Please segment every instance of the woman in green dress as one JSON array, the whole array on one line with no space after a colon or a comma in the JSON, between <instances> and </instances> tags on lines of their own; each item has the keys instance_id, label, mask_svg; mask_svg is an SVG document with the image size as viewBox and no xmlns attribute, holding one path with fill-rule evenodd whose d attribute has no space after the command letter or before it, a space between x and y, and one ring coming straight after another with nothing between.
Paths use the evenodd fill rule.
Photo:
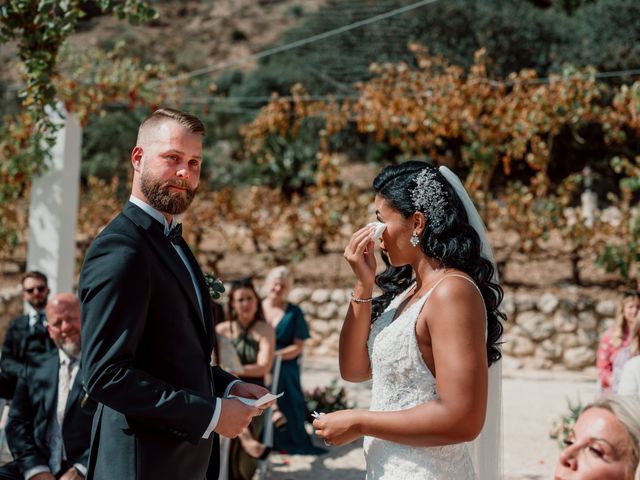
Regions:
<instances>
[{"instance_id":1,"label":"woman in green dress","mask_svg":"<svg viewBox=\"0 0 640 480\"><path fill-rule=\"evenodd\" d=\"M290 283L288 270L283 265L270 271L266 278L265 285L265 298L262 303L263 310L267 321L275 330L276 340L276 355L282 356L282 361L278 385L278 390L285 393L278 400L278 408L287 421L283 426L274 430L274 448L279 451L285 451L290 454L321 454L327 451L313 445L304 425L306 418L305 402L300 381L300 366L304 343L309 336L309 330L302 311L299 307L286 301L287 295L290 289Z\"/></svg>"},{"instance_id":2,"label":"woman in green dress","mask_svg":"<svg viewBox=\"0 0 640 480\"><path fill-rule=\"evenodd\" d=\"M228 319L215 327L217 335L227 338L233 345L242 365L240 369L232 372L244 381L264 386L266 374L270 372L274 357L275 331L265 320L258 296L251 279L248 278L232 282L229 297ZM256 416L248 428L237 437L230 445L229 480L251 480L258 465L258 460L266 458L271 449L260 442L263 428L263 416Z\"/></svg>"}]
</instances>

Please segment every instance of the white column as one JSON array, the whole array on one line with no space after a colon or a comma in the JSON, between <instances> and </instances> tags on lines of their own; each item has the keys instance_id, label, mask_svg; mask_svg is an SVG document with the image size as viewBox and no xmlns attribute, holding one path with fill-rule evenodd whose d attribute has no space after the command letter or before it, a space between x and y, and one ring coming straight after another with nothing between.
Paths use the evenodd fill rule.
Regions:
<instances>
[{"instance_id":1,"label":"white column","mask_svg":"<svg viewBox=\"0 0 640 480\"><path fill-rule=\"evenodd\" d=\"M47 275L51 294L73 291L75 272L75 253L78 204L82 128L73 114L67 113L65 120L55 113L51 115L55 122L62 124L62 128L58 131L49 169L41 176L33 180L31 192L29 216L29 232L27 262L27 270L38 270Z\"/></svg>"}]
</instances>

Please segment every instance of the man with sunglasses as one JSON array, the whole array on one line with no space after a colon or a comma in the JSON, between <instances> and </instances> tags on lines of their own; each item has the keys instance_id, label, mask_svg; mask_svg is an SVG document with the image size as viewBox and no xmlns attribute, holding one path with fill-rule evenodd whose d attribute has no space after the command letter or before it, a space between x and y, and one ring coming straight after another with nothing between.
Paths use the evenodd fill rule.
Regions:
<instances>
[{"instance_id":1,"label":"man with sunglasses","mask_svg":"<svg viewBox=\"0 0 640 480\"><path fill-rule=\"evenodd\" d=\"M0 398L12 399L19 373L29 358L42 353L54 350L55 346L48 334L45 310L49 293L47 277L43 273L36 271L29 271L22 276L22 299L28 304L26 313L10 322L2 348L2 354L0 360Z\"/></svg>"}]
</instances>

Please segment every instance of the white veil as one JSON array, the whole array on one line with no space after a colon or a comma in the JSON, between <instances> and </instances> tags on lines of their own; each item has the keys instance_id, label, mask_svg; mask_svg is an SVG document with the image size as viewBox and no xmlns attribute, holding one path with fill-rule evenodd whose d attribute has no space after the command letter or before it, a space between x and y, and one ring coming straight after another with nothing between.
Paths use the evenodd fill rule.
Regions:
<instances>
[{"instance_id":1,"label":"white veil","mask_svg":"<svg viewBox=\"0 0 640 480\"><path fill-rule=\"evenodd\" d=\"M503 464L502 451L502 361L497 361L492 364L489 370L487 408L485 423L480 434L472 443L472 456L477 475L479 480L493 480L502 479L502 468ZM494 281L498 282L498 275L492 250L487 237L485 226L472 201L459 178L447 166L440 166L439 171L454 189L461 201L466 211L469 223L477 232L481 241L481 255L494 265Z\"/></svg>"}]
</instances>

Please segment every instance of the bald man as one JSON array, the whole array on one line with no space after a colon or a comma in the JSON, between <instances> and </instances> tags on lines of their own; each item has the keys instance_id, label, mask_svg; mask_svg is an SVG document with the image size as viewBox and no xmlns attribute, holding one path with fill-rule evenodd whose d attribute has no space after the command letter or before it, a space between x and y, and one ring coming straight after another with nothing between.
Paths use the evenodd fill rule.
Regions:
<instances>
[{"instance_id":1,"label":"bald man","mask_svg":"<svg viewBox=\"0 0 640 480\"><path fill-rule=\"evenodd\" d=\"M111 222L92 243L85 258L80 278L79 294L82 302L83 376L89 395L99 403L92 439L88 479L167 479L204 480L213 454L208 478L217 478L218 434L236 437L261 410L226 397L230 394L257 399L268 391L264 388L242 382L219 368L209 366L215 339L211 303L202 273L192 253L176 228L176 216L187 210L199 185L204 127L200 120L189 114L170 109L162 109L155 112L141 124L131 159L134 172L131 196L122 213Z\"/></svg>"},{"instance_id":2,"label":"bald man","mask_svg":"<svg viewBox=\"0 0 640 480\"><path fill-rule=\"evenodd\" d=\"M86 477L92 420L97 403L85 398L78 373L81 350L80 331L80 305L76 296L70 293L60 293L48 301L46 308L48 334L58 350L31 359L20 376L11 405L6 431L8 443L15 461L0 468L0 480L52 480L59 478L66 480L79 480Z\"/></svg>"}]
</instances>

